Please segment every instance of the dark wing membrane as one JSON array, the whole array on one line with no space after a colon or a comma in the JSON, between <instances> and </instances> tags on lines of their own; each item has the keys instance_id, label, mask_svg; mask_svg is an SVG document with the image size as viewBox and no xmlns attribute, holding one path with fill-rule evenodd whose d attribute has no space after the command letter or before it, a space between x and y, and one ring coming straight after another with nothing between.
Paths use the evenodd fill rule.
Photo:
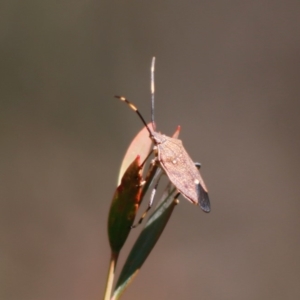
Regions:
<instances>
[{"instance_id":1,"label":"dark wing membrane","mask_svg":"<svg viewBox=\"0 0 300 300\"><path fill-rule=\"evenodd\" d=\"M203 211L208 213L209 211L210 213L210 202L208 194L203 188L201 185L202 184L196 184L196 186L198 197L198 202Z\"/></svg>"}]
</instances>

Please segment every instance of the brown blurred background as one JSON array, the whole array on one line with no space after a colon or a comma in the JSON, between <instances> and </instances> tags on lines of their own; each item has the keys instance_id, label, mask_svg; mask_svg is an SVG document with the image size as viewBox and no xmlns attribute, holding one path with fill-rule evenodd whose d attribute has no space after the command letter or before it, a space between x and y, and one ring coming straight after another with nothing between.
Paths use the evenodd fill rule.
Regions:
<instances>
[{"instance_id":1,"label":"brown blurred background","mask_svg":"<svg viewBox=\"0 0 300 300\"><path fill-rule=\"evenodd\" d=\"M181 139L193 159L202 163L202 173L210 192L212 211L209 215L182 199L159 242L134 282L126 292L123 299L244 299L300 299L300 293L300 207L299 142L300 116L300 6L298 1L90 1L2 1L0 5L1 16L0 37L0 206L0 300L102 299L110 253L106 233L107 214L116 183L120 163L130 141L142 125L135 114L112 96L116 94L125 95L139 107L146 119L150 120L150 64L152 55L156 55L156 121L160 130L171 135L178 124L182 126Z\"/></svg>"}]
</instances>

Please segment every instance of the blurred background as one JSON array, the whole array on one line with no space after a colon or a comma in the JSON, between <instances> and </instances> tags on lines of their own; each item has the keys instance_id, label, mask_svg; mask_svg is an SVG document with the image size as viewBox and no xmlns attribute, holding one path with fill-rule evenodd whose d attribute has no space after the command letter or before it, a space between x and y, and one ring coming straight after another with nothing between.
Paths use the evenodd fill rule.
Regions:
<instances>
[{"instance_id":1,"label":"blurred background","mask_svg":"<svg viewBox=\"0 0 300 300\"><path fill-rule=\"evenodd\" d=\"M300 218L299 184L300 122L300 26L298 1L76 1L2 1L0 5L1 16L0 37L0 205L0 298L7 300L99 299L103 297L110 251L107 238L107 216L117 179L120 164L127 147L142 125L137 116L112 95L117 94L125 95L137 105L146 119L150 121L150 65L152 56L156 55L156 119L159 130L169 135L181 124L181 139L192 158L202 163L202 174L210 192L212 211L208 215L182 198L164 233L135 280L125 293L123 299L250 299L298 299L300 295L300 238L299 234ZM126 252L140 230L136 229L125 248ZM118 271L126 256L123 252Z\"/></svg>"}]
</instances>

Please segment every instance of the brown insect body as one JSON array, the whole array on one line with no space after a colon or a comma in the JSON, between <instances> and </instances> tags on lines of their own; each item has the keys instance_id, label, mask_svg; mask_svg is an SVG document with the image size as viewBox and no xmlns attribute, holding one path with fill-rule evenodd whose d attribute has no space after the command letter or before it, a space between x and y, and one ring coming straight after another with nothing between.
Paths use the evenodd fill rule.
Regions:
<instances>
[{"instance_id":1,"label":"brown insect body","mask_svg":"<svg viewBox=\"0 0 300 300\"><path fill-rule=\"evenodd\" d=\"M198 169L196 167L193 161L184 148L181 140L169 137L163 134L155 132L153 132L151 137L155 145L155 149L157 160L160 165L165 172L169 179L182 195L193 204L200 205L203 211L210 212L210 203L208 195L208 191Z\"/></svg>"},{"instance_id":2,"label":"brown insect body","mask_svg":"<svg viewBox=\"0 0 300 300\"><path fill-rule=\"evenodd\" d=\"M122 96L114 96L117 98L126 103L132 110L136 112L147 129L154 144L154 149L156 162L160 165L172 183L185 198L194 204L200 205L203 211L208 212L210 211L210 203L207 189L198 169L184 148L181 140L164 135L155 131L154 112L154 70L155 58L153 56L151 68L151 96L152 94L151 118L153 130L149 128L145 120L134 104Z\"/></svg>"}]
</instances>

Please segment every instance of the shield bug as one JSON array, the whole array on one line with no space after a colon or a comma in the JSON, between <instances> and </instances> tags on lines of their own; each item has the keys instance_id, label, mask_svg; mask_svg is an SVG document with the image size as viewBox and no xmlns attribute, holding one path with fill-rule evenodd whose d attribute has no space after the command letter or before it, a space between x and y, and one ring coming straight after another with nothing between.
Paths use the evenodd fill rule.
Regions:
<instances>
[{"instance_id":1,"label":"shield bug","mask_svg":"<svg viewBox=\"0 0 300 300\"><path fill-rule=\"evenodd\" d=\"M154 120L154 74L155 58L153 56L151 68L151 98L152 102L151 109L151 118L153 130L148 127L145 120L134 104L124 97L122 96L115 96L115 97L128 104L131 109L136 112L143 123L146 127L149 133L149 136L154 144L153 151L155 154L155 161L164 171L172 183L185 198L192 203L200 206L204 212L210 212L210 202L207 189L199 171L183 146L182 141L178 139L167 136L156 131L156 128Z\"/></svg>"}]
</instances>

